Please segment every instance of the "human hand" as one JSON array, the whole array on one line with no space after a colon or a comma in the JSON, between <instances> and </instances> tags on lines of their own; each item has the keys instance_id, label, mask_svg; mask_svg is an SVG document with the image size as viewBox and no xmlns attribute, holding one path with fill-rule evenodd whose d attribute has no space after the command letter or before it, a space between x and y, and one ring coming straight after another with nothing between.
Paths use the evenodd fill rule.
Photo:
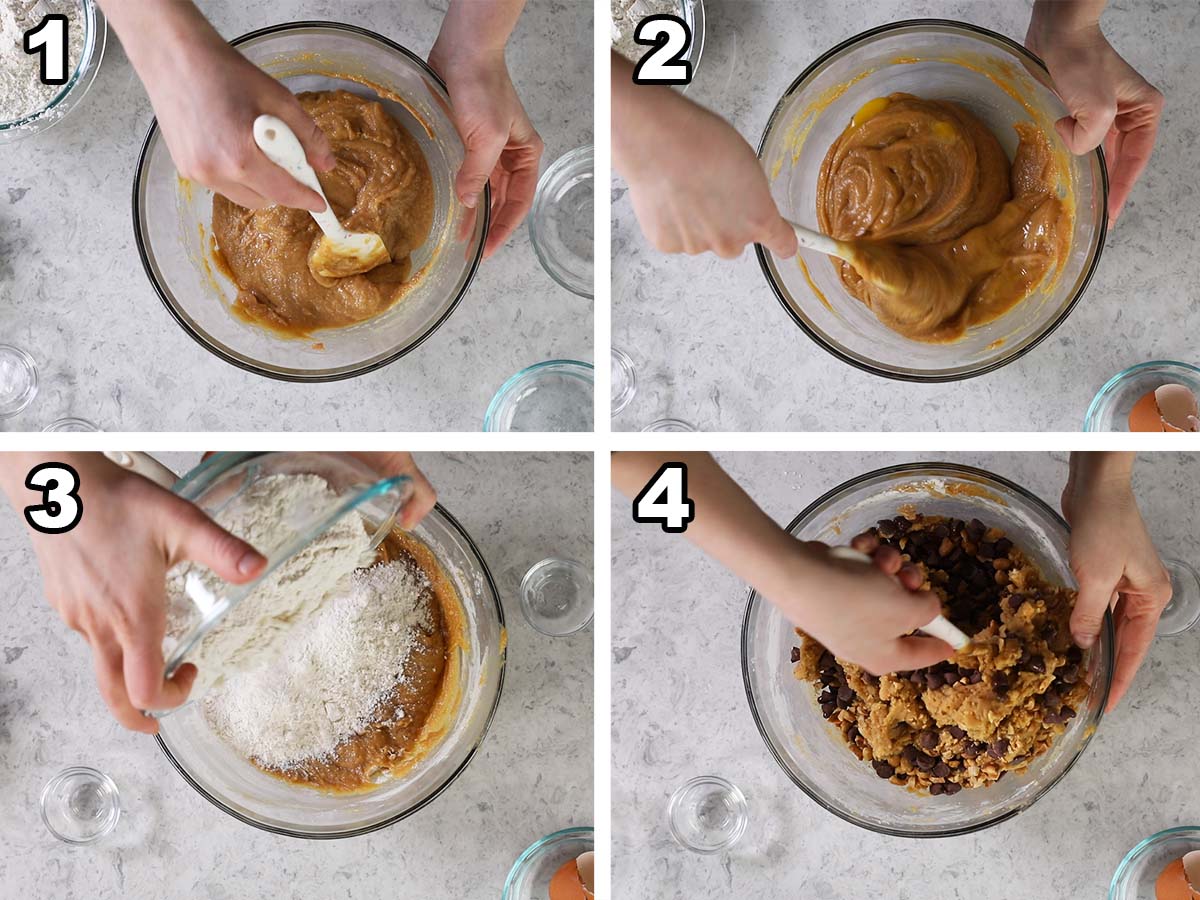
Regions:
<instances>
[{"instance_id":1,"label":"human hand","mask_svg":"<svg viewBox=\"0 0 1200 900\"><path fill-rule=\"evenodd\" d=\"M659 252L696 254L711 251L724 259L737 258L749 243L759 242L781 258L790 258L798 252L796 236L775 205L764 171L753 149L728 122L668 89L634 84L639 99L621 109L621 121L614 120L614 161L628 184L635 214L646 236ZM614 88L620 91L618 75L614 74ZM614 59L614 73L622 66Z\"/></svg>"},{"instance_id":2,"label":"human hand","mask_svg":"<svg viewBox=\"0 0 1200 900\"><path fill-rule=\"evenodd\" d=\"M1072 527L1069 546L1070 564L1080 590L1069 625L1075 642L1084 649L1093 646L1102 625L1105 611L1112 605L1116 631L1116 664L1107 707L1111 711L1125 695L1154 638L1157 621L1171 597L1171 581L1158 555L1137 506L1130 483L1128 469L1107 454L1075 454L1072 459L1071 475L1062 496L1063 514Z\"/></svg>"},{"instance_id":3,"label":"human hand","mask_svg":"<svg viewBox=\"0 0 1200 900\"><path fill-rule=\"evenodd\" d=\"M253 137L253 121L261 114L271 114L286 122L299 139L313 168L320 172L332 170L336 162L329 141L286 87L265 73L227 44L191 3L158 0L154 14L132 9L134 5L111 0L104 4L147 91L165 141L180 175L201 183L243 207L254 209L277 204L319 212L326 207L320 196L273 163L258 148Z\"/></svg>"},{"instance_id":4,"label":"human hand","mask_svg":"<svg viewBox=\"0 0 1200 900\"><path fill-rule=\"evenodd\" d=\"M401 516L400 527L409 530L416 527L435 506L437 499L436 490L416 465L410 452L355 452L350 455L358 458L384 477L392 477L406 475L412 479L413 493Z\"/></svg>"},{"instance_id":5,"label":"human hand","mask_svg":"<svg viewBox=\"0 0 1200 900\"><path fill-rule=\"evenodd\" d=\"M138 732L157 733L158 720L143 715L141 710L172 708L187 700L197 671L193 665L183 665L169 680L165 680L162 644L166 628L165 580L168 569L186 559L202 564L233 584L245 583L259 574L267 561L249 545L220 528L197 507L148 480L110 462L98 453L58 454L55 459L67 462L79 473L79 495L85 511L75 528L61 535L30 532L48 600L69 628L81 633L92 649L95 675L101 695L115 718L125 727ZM18 485L23 485L23 475L6 486L16 506L20 506Z\"/></svg>"},{"instance_id":6,"label":"human hand","mask_svg":"<svg viewBox=\"0 0 1200 900\"><path fill-rule=\"evenodd\" d=\"M909 635L931 621L942 611L934 593L918 591L924 579L918 567L904 563L899 551L889 546L881 546L876 536L862 533L850 543L853 548L872 557L872 565L830 556L827 545L819 542L797 542L796 575L788 580L795 588L768 597L795 623L838 657L860 665L874 675L919 669L950 658L955 652L952 646L934 637Z\"/></svg>"},{"instance_id":7,"label":"human hand","mask_svg":"<svg viewBox=\"0 0 1200 900\"><path fill-rule=\"evenodd\" d=\"M1103 143L1109 178L1108 216L1115 223L1150 158L1163 112L1164 96L1124 60L1107 41L1100 28L1098 13L1081 20L1074 12L1072 3L1036 3L1025 42L1028 48L1043 59L1069 115L1057 121L1055 128L1071 152L1080 156Z\"/></svg>"},{"instance_id":8,"label":"human hand","mask_svg":"<svg viewBox=\"0 0 1200 900\"><path fill-rule=\"evenodd\" d=\"M491 184L491 222L483 257L488 258L505 243L525 218L533 203L544 145L524 110L508 72L503 48L484 52L476 46L458 44L439 38L429 57L429 63L447 83L455 124L467 152L455 180L455 193L466 207L475 209L487 183Z\"/></svg>"}]
</instances>

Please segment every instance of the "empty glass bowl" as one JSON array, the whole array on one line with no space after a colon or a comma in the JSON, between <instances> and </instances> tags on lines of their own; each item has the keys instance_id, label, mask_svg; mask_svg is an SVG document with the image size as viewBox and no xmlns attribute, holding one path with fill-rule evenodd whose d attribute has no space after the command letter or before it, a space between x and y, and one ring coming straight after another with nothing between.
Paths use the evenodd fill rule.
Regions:
<instances>
[{"instance_id":1,"label":"empty glass bowl","mask_svg":"<svg viewBox=\"0 0 1200 900\"><path fill-rule=\"evenodd\" d=\"M1113 376L1100 390L1092 401L1086 414L1083 428L1084 432L1129 432L1129 415L1132 408L1142 397L1165 384L1174 383L1186 386L1200 398L1200 368L1187 363L1171 361L1151 361L1135 365Z\"/></svg>"},{"instance_id":2,"label":"empty glass bowl","mask_svg":"<svg viewBox=\"0 0 1200 900\"><path fill-rule=\"evenodd\" d=\"M0 344L0 419L15 417L26 409L37 395L39 381L37 365L31 356L23 350L12 345Z\"/></svg>"},{"instance_id":3,"label":"empty glass bowl","mask_svg":"<svg viewBox=\"0 0 1200 900\"><path fill-rule=\"evenodd\" d=\"M668 823L672 836L683 848L705 855L714 854L730 848L740 840L748 824L748 803L743 793L736 785L718 776L701 776L691 779L673 793L668 806Z\"/></svg>"},{"instance_id":4,"label":"empty glass bowl","mask_svg":"<svg viewBox=\"0 0 1200 900\"><path fill-rule=\"evenodd\" d=\"M484 432L589 432L593 430L594 414L594 367L589 363L571 360L549 360L528 367L509 378L493 397L485 414L483 428Z\"/></svg>"},{"instance_id":5,"label":"empty glass bowl","mask_svg":"<svg viewBox=\"0 0 1200 900\"><path fill-rule=\"evenodd\" d=\"M549 166L539 180L529 221L530 239L540 263L555 282L575 294L586 297L594 296L594 149L591 144L566 153Z\"/></svg>"},{"instance_id":6,"label":"empty glass bowl","mask_svg":"<svg viewBox=\"0 0 1200 900\"><path fill-rule=\"evenodd\" d=\"M107 29L106 19L94 0L81 0L82 14L79 21L84 31L82 49L74 71L49 104L43 108L24 115L18 119L7 122L0 122L0 143L15 141L45 131L61 121L82 103L100 68L106 43ZM36 56L29 56L30 65L39 66Z\"/></svg>"},{"instance_id":7,"label":"empty glass bowl","mask_svg":"<svg viewBox=\"0 0 1200 900\"><path fill-rule=\"evenodd\" d=\"M1125 856L1113 876L1108 895L1108 900L1156 900L1155 881L1169 863L1191 851L1200 849L1200 826L1182 826L1161 831L1141 841Z\"/></svg>"},{"instance_id":8,"label":"empty glass bowl","mask_svg":"<svg viewBox=\"0 0 1200 900\"><path fill-rule=\"evenodd\" d=\"M549 896L548 892L550 880L563 864L594 848L594 830L589 827L576 827L562 830L543 837L524 851L510 870L503 889L502 900L544 900Z\"/></svg>"},{"instance_id":9,"label":"empty glass bowl","mask_svg":"<svg viewBox=\"0 0 1200 900\"><path fill-rule=\"evenodd\" d=\"M40 808L43 822L54 836L67 843L84 844L98 840L112 831L120 818L121 808L118 787L106 774L89 767L75 766L58 773L44 786L40 799Z\"/></svg>"},{"instance_id":10,"label":"empty glass bowl","mask_svg":"<svg viewBox=\"0 0 1200 900\"><path fill-rule=\"evenodd\" d=\"M336 794L292 784L265 774L235 752L209 729L199 704L191 704L163 719L157 741L177 771L204 797L232 817L265 830L294 837L322 839L350 837L383 828L413 814L437 798L469 764L486 735L500 698L505 669L504 616L497 590L487 566L471 538L453 516L439 505L411 533L429 547L456 589L463 606L467 643L449 664L463 692L458 710L441 741L409 771L362 794Z\"/></svg>"},{"instance_id":11,"label":"empty glass bowl","mask_svg":"<svg viewBox=\"0 0 1200 900\"><path fill-rule=\"evenodd\" d=\"M279 25L253 32L231 42L240 52L295 92L341 89L379 100L417 141L430 167L434 193L434 219L429 239L414 255L415 282L400 302L379 316L346 328L323 330L309 340L286 338L236 317L231 310L238 291L211 258L212 192L179 178L156 123L152 123L139 159L134 182L134 233L145 270L160 298L183 329L209 351L233 365L261 375L292 381L315 382L348 378L382 367L416 348L444 322L462 300L478 266L487 229L490 194L486 190L478 205L479 215L460 204L454 191L454 179L464 157L464 148L452 121L449 98L441 81L419 56L376 33L341 23L300 23ZM404 101L392 101L367 85L375 85Z\"/></svg>"},{"instance_id":12,"label":"empty glass bowl","mask_svg":"<svg viewBox=\"0 0 1200 900\"><path fill-rule=\"evenodd\" d=\"M565 636L580 630L593 620L594 594L593 582L589 568L574 560L551 557L534 564L525 574L521 583L521 603L523 614L531 626L541 633L552 636Z\"/></svg>"},{"instance_id":13,"label":"empty glass bowl","mask_svg":"<svg viewBox=\"0 0 1200 900\"><path fill-rule=\"evenodd\" d=\"M626 353L614 346L611 350L611 415L615 417L624 410L636 395L638 385L636 373L632 360Z\"/></svg>"},{"instance_id":14,"label":"empty glass bowl","mask_svg":"<svg viewBox=\"0 0 1200 900\"><path fill-rule=\"evenodd\" d=\"M1100 149L1079 158L1069 154L1054 128L1054 121L1067 114L1042 63L1015 41L981 28L945 20L916 20L883 25L852 38L823 54L789 86L771 115L758 151L784 217L815 229L818 172L829 147L846 127L855 111L871 99L898 92L959 103L980 118L996 136L1011 159L1018 140L1012 124L1032 120L1047 134L1063 172L1060 194L1074 202L1075 224L1065 262L1057 277L1049 276L1032 294L999 319L971 330L963 339L946 345L907 340L883 325L865 305L847 294L828 256L802 249L798 258L780 260L760 246L755 247L764 275L791 318L818 344L843 361L877 375L909 381L934 382L957 380L990 372L1022 356L1048 336L1065 319L1084 292L1099 260L1106 230L1107 179Z\"/></svg>"},{"instance_id":15,"label":"empty glass bowl","mask_svg":"<svg viewBox=\"0 0 1200 900\"><path fill-rule=\"evenodd\" d=\"M43 432L52 433L87 433L100 431L99 427L89 420L79 417L64 417L55 420L43 428Z\"/></svg>"},{"instance_id":16,"label":"empty glass bowl","mask_svg":"<svg viewBox=\"0 0 1200 900\"><path fill-rule=\"evenodd\" d=\"M791 780L817 803L851 823L876 832L905 837L940 837L973 832L1008 819L1034 803L1061 779L1084 751L1102 716L1113 672L1115 639L1111 613L1107 612L1098 640L1085 657L1090 690L1084 705L1045 753L1031 761L1024 773L1009 772L1001 781L948 796L920 795L878 777L873 768L850 752L839 731L822 717L813 685L796 679L788 651L799 642L793 627L776 608L752 590L743 623L742 640L743 677L751 710L767 748ZM1048 505L1018 485L983 470L953 464L932 462L897 466L871 472L840 485L812 503L792 521L787 530L801 540L819 540L834 545L847 544L853 536L911 504L920 513L968 519L975 518L1003 530L1050 581L1074 586L1067 553L1068 528Z\"/></svg>"}]
</instances>

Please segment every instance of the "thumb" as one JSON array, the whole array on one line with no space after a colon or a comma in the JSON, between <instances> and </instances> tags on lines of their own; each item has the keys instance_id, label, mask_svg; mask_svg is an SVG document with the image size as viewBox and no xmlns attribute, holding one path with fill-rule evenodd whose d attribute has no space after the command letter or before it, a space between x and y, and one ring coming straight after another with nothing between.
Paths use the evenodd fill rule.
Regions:
<instances>
[{"instance_id":1,"label":"thumb","mask_svg":"<svg viewBox=\"0 0 1200 900\"><path fill-rule=\"evenodd\" d=\"M305 150L307 160L311 166L319 172L328 172L334 168L336 161L329 139L298 102L294 101L279 111L279 117L290 127Z\"/></svg>"},{"instance_id":2,"label":"thumb","mask_svg":"<svg viewBox=\"0 0 1200 900\"><path fill-rule=\"evenodd\" d=\"M796 255L800 249L794 230L781 216L777 216L760 242L781 259L788 259Z\"/></svg>"},{"instance_id":3,"label":"thumb","mask_svg":"<svg viewBox=\"0 0 1200 900\"><path fill-rule=\"evenodd\" d=\"M953 657L955 653L954 647L939 639L927 636L909 636L896 639L893 655L894 664L893 671L908 671L928 667Z\"/></svg>"},{"instance_id":4,"label":"thumb","mask_svg":"<svg viewBox=\"0 0 1200 900\"><path fill-rule=\"evenodd\" d=\"M248 582L261 573L267 562L266 558L249 544L220 527L199 508L185 501L180 501L181 507L177 514L171 517L169 527L173 533L169 535L170 545L175 549L173 563L188 560L204 565L224 580L237 585Z\"/></svg>"},{"instance_id":5,"label":"thumb","mask_svg":"<svg viewBox=\"0 0 1200 900\"><path fill-rule=\"evenodd\" d=\"M1093 150L1101 144L1112 126L1115 118L1116 108L1114 104L1098 112L1091 109L1080 109L1075 116L1062 117L1055 124L1056 130L1070 151L1076 155L1082 155Z\"/></svg>"},{"instance_id":6,"label":"thumb","mask_svg":"<svg viewBox=\"0 0 1200 900\"><path fill-rule=\"evenodd\" d=\"M1080 648L1087 649L1091 647L1099 633L1105 614L1113 598L1115 580L1085 574L1077 576L1079 587L1076 603L1071 616L1069 625L1073 639Z\"/></svg>"},{"instance_id":7,"label":"thumb","mask_svg":"<svg viewBox=\"0 0 1200 900\"><path fill-rule=\"evenodd\" d=\"M497 131L469 138L465 141L466 155L456 178L455 189L462 203L473 210L477 204L490 175L494 169L507 140L506 135Z\"/></svg>"}]
</instances>

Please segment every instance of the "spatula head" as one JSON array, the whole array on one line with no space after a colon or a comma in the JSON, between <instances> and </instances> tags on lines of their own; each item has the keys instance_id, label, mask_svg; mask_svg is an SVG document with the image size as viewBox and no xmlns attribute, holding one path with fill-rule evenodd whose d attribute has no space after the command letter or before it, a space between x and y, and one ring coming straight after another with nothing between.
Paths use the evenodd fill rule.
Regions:
<instances>
[{"instance_id":1,"label":"spatula head","mask_svg":"<svg viewBox=\"0 0 1200 900\"><path fill-rule=\"evenodd\" d=\"M349 240L334 240L323 234L316 239L311 247L308 259L309 268L316 279L325 285L331 279L341 278L369 271L391 261L390 253L379 235L371 232L349 234Z\"/></svg>"}]
</instances>

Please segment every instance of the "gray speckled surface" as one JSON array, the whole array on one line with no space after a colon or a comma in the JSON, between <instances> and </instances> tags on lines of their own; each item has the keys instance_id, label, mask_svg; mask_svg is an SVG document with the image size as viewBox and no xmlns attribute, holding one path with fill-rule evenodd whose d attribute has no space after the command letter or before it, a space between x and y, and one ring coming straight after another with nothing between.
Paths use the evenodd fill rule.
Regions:
<instances>
[{"instance_id":1,"label":"gray speckled surface","mask_svg":"<svg viewBox=\"0 0 1200 900\"><path fill-rule=\"evenodd\" d=\"M0 568L6 587L0 609L0 784L6 811L0 822L0 897L57 897L332 898L498 898L511 863L530 843L559 827L593 824L592 629L562 639L536 634L521 617L517 589L526 567L552 553L575 558L592 567L593 462L587 454L417 454L417 461L439 490L441 500L478 544L503 597L509 637L506 679L499 710L478 755L453 785L424 811L377 833L348 840L306 841L274 836L228 818L183 782L150 738L126 732L110 719L95 688L86 644L63 626L42 596L40 578L20 519L4 505L0 517ZM111 775L122 791L124 815L113 834L92 847L70 847L53 838L38 819L38 797L44 782L61 768L88 763ZM192 465L196 455L165 454L160 457L178 471Z\"/></svg>"},{"instance_id":2,"label":"gray speckled surface","mask_svg":"<svg viewBox=\"0 0 1200 900\"><path fill-rule=\"evenodd\" d=\"M41 366L41 394L21 416L0 423L0 429L36 431L62 415L83 416L109 431L360 431L478 431L490 397L509 375L531 363L552 358L592 359L592 303L558 288L537 262L525 225L482 267L461 306L422 347L379 372L341 383L301 385L274 382L228 366L193 341L169 315L145 276L132 234L130 197L136 159L152 117L149 103L111 29L107 52L90 94L75 112L41 136L5 146L0 199L0 340L28 349ZM564 153L593 139L591 5L551 0L530 0L510 42L508 61L515 85L546 146L543 168ZM424 56L436 37L446 0L422 2L303 0L204 0L200 4L222 34L230 38L261 27L299 19L345 21L373 29Z\"/></svg>"},{"instance_id":3,"label":"gray speckled surface","mask_svg":"<svg viewBox=\"0 0 1200 900\"><path fill-rule=\"evenodd\" d=\"M613 822L616 895L683 900L712 897L812 898L846 900L866 897L1007 899L1017 897L1102 897L1119 860L1138 841L1161 828L1194 823L1198 816L1194 783L1195 708L1200 702L1199 630L1156 641L1123 704L1103 722L1084 756L1053 790L1017 818L974 835L931 841L890 838L863 831L824 811L794 787L770 756L754 725L742 685L738 646L746 587L681 538L632 523L625 498L613 495ZM784 525L811 501L850 477L886 465L934 457L976 465L1008 477L1055 505L1066 476L1066 454L1003 454L723 453L717 458L771 516ZM743 840L727 854L704 858L678 848L667 831L666 808L670 793L690 776L720 774L737 783L747 795L751 819ZM1194 529L1200 462L1193 455L1143 453L1137 464L1134 488L1160 551L1197 561L1200 548Z\"/></svg>"},{"instance_id":4,"label":"gray speckled surface","mask_svg":"<svg viewBox=\"0 0 1200 900\"><path fill-rule=\"evenodd\" d=\"M656 252L640 235L623 180L613 178L613 343L633 357L640 384L638 397L612 423L616 430L637 430L657 418L674 415L708 431L931 430L1079 430L1090 399L1107 379L1130 364L1151 359L1195 360L1191 338L1200 328L1200 308L1194 286L1199 257L1191 239L1197 227L1195 176L1200 160L1195 137L1200 104L1192 87L1200 77L1200 63L1191 49L1200 37L1200 16L1191 0L1152 3L1113 0L1102 24L1116 49L1166 96L1166 111L1152 161L1108 240L1097 272L1083 299L1063 325L1030 355L992 374L964 382L931 386L893 382L855 370L822 350L793 323L769 287L751 250L729 263L712 256L668 258ZM914 0L808 0L804 3L708 0L704 54L688 96L725 116L756 148L772 108L791 81L820 53L870 27L903 18L937 17L972 22L1021 40L1028 22L1031 1L981 2Z\"/></svg>"}]
</instances>

